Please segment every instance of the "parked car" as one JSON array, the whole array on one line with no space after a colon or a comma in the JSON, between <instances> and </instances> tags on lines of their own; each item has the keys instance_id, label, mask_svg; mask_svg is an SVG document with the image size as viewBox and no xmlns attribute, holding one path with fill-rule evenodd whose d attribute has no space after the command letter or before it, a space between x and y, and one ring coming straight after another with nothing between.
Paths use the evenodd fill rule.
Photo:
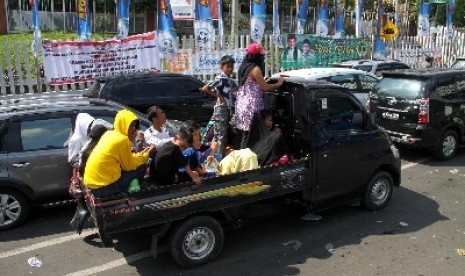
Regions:
<instances>
[{"instance_id":1,"label":"parked car","mask_svg":"<svg viewBox=\"0 0 465 276\"><path fill-rule=\"evenodd\" d=\"M0 98L0 230L15 227L25 221L32 207L47 204L64 204L71 199L67 191L71 176L71 167L67 161L67 143L74 126L75 119L78 113L83 112L88 113L96 118L100 118L112 123L117 112L125 107L110 101L81 97L71 97L65 93L64 95L23 97L10 97ZM143 114L135 112L141 122L141 129L145 130L150 124Z\"/></svg>"},{"instance_id":2,"label":"parked car","mask_svg":"<svg viewBox=\"0 0 465 276\"><path fill-rule=\"evenodd\" d=\"M183 121L193 119L203 122L208 121L211 117L215 101L216 100L201 93L200 88L205 84L197 79L186 75L167 73L145 73L141 74L137 74L109 77L98 79L94 84L87 95L91 97L96 97L115 101L130 107L143 113L147 111L150 106L157 105L161 106L166 113L168 118Z\"/></svg>"},{"instance_id":3,"label":"parked car","mask_svg":"<svg viewBox=\"0 0 465 276\"><path fill-rule=\"evenodd\" d=\"M351 61L346 61L333 64L333 67L342 68L350 68L365 71L378 76L381 76L381 72L396 70L403 69L411 69L408 65L402 62L394 60L387 60L383 61L377 60L353 60Z\"/></svg>"},{"instance_id":4,"label":"parked car","mask_svg":"<svg viewBox=\"0 0 465 276\"><path fill-rule=\"evenodd\" d=\"M452 69L465 69L465 57L457 57L455 61L451 66Z\"/></svg>"},{"instance_id":5,"label":"parked car","mask_svg":"<svg viewBox=\"0 0 465 276\"><path fill-rule=\"evenodd\" d=\"M292 77L298 79L310 81L325 81L341 85L350 90L363 105L365 105L368 94L379 81L379 80L375 75L359 70L343 68L313 68L309 69L303 69L287 71L275 74L273 77L283 76Z\"/></svg>"},{"instance_id":6,"label":"parked car","mask_svg":"<svg viewBox=\"0 0 465 276\"><path fill-rule=\"evenodd\" d=\"M393 72L383 72L383 78L370 94L368 107L370 111L377 114L378 122L381 127L385 128L394 142L412 147L430 148L435 157L442 160L451 158L456 154L459 144L464 142L465 126L465 70L436 69L434 70L408 70Z\"/></svg>"}]
</instances>

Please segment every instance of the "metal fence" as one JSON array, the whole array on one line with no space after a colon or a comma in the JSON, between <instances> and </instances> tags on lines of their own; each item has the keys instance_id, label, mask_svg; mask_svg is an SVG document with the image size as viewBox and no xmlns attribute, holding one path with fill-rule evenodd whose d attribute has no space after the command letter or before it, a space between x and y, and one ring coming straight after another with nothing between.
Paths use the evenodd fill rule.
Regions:
<instances>
[{"instance_id":1,"label":"metal fence","mask_svg":"<svg viewBox=\"0 0 465 276\"><path fill-rule=\"evenodd\" d=\"M0 80L0 95L13 94L33 93L43 91L72 91L88 89L92 84L91 82L54 86L50 86L44 81L42 61L40 56L36 59L33 58L31 47L31 42L25 41L19 43L5 43L0 46L0 72L3 72L3 76ZM436 60L435 67L449 67L456 57L465 56L465 33L455 31L451 39L448 38L446 29L443 27L439 33L428 36L421 36L411 37L407 36L397 37L394 42L388 44L388 53L389 57L399 60L408 64L413 67L419 67L421 63L424 59L424 55L434 55ZM263 45L268 54L266 61L266 75L270 75L282 71L280 67L280 58L281 50L272 44L272 37L268 35L264 38ZM219 47L219 42L217 39L216 50L245 48L250 43L250 37L246 35L234 36L225 35L223 38L223 48ZM180 49L194 49L194 36L180 36L179 43ZM194 76L204 81L211 80L218 72L219 69L204 74ZM367 41L371 41L373 37L367 37ZM2 65L1 59L6 60Z\"/></svg>"}]
</instances>

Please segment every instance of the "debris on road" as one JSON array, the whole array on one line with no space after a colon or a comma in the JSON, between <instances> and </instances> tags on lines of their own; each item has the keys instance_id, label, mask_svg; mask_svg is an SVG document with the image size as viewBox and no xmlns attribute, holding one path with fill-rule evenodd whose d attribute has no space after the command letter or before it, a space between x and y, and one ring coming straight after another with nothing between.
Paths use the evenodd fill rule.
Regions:
<instances>
[{"instance_id":1,"label":"debris on road","mask_svg":"<svg viewBox=\"0 0 465 276\"><path fill-rule=\"evenodd\" d=\"M460 171L458 169L454 169L449 171L451 172L449 173L454 174L456 174Z\"/></svg>"},{"instance_id":2,"label":"debris on road","mask_svg":"<svg viewBox=\"0 0 465 276\"><path fill-rule=\"evenodd\" d=\"M32 257L27 260L28 263L31 267L40 268L42 267L42 261L36 257Z\"/></svg>"},{"instance_id":3,"label":"debris on road","mask_svg":"<svg viewBox=\"0 0 465 276\"><path fill-rule=\"evenodd\" d=\"M322 219L322 216L317 215L310 213L308 213L306 214L300 218L301 220L308 221L318 221Z\"/></svg>"},{"instance_id":4,"label":"debris on road","mask_svg":"<svg viewBox=\"0 0 465 276\"><path fill-rule=\"evenodd\" d=\"M404 222L399 222L399 225L402 227L408 227L408 223Z\"/></svg>"},{"instance_id":5,"label":"debris on road","mask_svg":"<svg viewBox=\"0 0 465 276\"><path fill-rule=\"evenodd\" d=\"M296 240L291 240L289 241L288 241L284 243L281 244L284 246L288 246L286 245L294 244L293 247L295 250L299 250L302 245L302 243L300 241Z\"/></svg>"},{"instance_id":6,"label":"debris on road","mask_svg":"<svg viewBox=\"0 0 465 276\"><path fill-rule=\"evenodd\" d=\"M382 222L381 220L379 220L375 222L379 223L383 223Z\"/></svg>"},{"instance_id":7,"label":"debris on road","mask_svg":"<svg viewBox=\"0 0 465 276\"><path fill-rule=\"evenodd\" d=\"M335 251L334 246L332 243L329 243L325 245L325 249L329 252L331 252Z\"/></svg>"},{"instance_id":8,"label":"debris on road","mask_svg":"<svg viewBox=\"0 0 465 276\"><path fill-rule=\"evenodd\" d=\"M457 248L456 250L457 254L461 256L465 256L465 249L461 248Z\"/></svg>"}]
</instances>

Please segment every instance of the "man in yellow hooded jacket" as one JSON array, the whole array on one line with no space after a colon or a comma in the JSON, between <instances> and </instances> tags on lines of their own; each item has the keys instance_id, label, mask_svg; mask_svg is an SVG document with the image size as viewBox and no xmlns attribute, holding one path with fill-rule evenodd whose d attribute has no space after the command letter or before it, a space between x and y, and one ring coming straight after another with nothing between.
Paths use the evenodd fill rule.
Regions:
<instances>
[{"instance_id":1,"label":"man in yellow hooded jacket","mask_svg":"<svg viewBox=\"0 0 465 276\"><path fill-rule=\"evenodd\" d=\"M139 121L134 113L128 110L122 110L117 113L114 123L114 130L106 131L102 136L90 155L87 161L85 169L84 180L85 185L90 188L95 196L99 197L126 192L128 186L133 179L142 179L146 171L146 164L150 155L154 154L157 148L153 147L146 148L140 152L134 154L131 150L131 143L136 139Z\"/></svg>"}]
</instances>

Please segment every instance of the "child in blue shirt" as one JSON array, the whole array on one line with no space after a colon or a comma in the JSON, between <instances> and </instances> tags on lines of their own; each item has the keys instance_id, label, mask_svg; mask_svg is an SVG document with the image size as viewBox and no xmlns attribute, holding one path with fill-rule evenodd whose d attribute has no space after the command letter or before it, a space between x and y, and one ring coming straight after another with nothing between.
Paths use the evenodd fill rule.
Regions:
<instances>
[{"instance_id":1,"label":"child in blue shirt","mask_svg":"<svg viewBox=\"0 0 465 276\"><path fill-rule=\"evenodd\" d=\"M219 143L219 152L223 153L228 142L227 137L228 129L230 121L233 121L234 111L234 104L236 92L238 87L236 82L231 77L234 70L235 59L231 56L227 55L222 57L220 61L222 73L215 78L215 80L202 87L202 92L217 98L217 100L212 117L214 132L214 141Z\"/></svg>"}]
</instances>

